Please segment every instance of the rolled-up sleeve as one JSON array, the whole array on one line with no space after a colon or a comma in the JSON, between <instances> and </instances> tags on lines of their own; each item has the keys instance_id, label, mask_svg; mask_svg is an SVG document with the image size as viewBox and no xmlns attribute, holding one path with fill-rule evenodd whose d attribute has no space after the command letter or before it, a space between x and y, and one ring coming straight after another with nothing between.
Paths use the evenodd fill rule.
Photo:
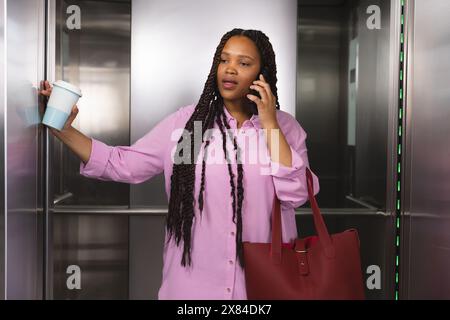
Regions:
<instances>
[{"instance_id":1,"label":"rolled-up sleeve","mask_svg":"<svg viewBox=\"0 0 450 320\"><path fill-rule=\"evenodd\" d=\"M292 167L285 166L278 162L270 161L272 175L276 193L281 205L290 208L296 208L304 204L308 199L308 194L306 180L306 167L310 168L307 154L306 141L307 134L293 116L290 123L285 130L282 130L289 145L292 155ZM314 195L318 193L320 189L318 177L312 171Z\"/></svg>"},{"instance_id":2,"label":"rolled-up sleeve","mask_svg":"<svg viewBox=\"0 0 450 320\"><path fill-rule=\"evenodd\" d=\"M92 139L91 155L87 163L80 162L80 174L87 177L105 181L114 181L134 184L141 183L164 171L164 159L171 137L171 133L177 113L176 111L166 117L144 136L138 140L131 146L110 146L96 139Z\"/></svg>"}]
</instances>

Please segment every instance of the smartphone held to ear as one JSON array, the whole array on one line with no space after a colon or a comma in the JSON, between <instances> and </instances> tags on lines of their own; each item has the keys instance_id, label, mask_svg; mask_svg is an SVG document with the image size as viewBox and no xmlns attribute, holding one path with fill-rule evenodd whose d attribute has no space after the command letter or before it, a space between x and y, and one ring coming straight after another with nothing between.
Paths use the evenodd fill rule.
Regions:
<instances>
[{"instance_id":1,"label":"smartphone held to ear","mask_svg":"<svg viewBox=\"0 0 450 320\"><path fill-rule=\"evenodd\" d=\"M267 75L268 73L265 67L263 70L259 73L258 74L257 78L254 80L260 80L259 77L261 76L259 76L261 73L266 81L267 81L268 77ZM253 95L261 99L261 97L258 91L253 89L249 89L249 94ZM255 103L249 99L252 103L251 104L253 114L258 114L256 103Z\"/></svg>"},{"instance_id":2,"label":"smartphone held to ear","mask_svg":"<svg viewBox=\"0 0 450 320\"><path fill-rule=\"evenodd\" d=\"M260 75L261 73L266 81L267 81L268 77L267 75L268 73L266 69L267 68L263 68L263 70L259 73L258 74L256 79L254 80L260 80ZM250 92L249 93L256 96L261 99L261 97L258 91L253 89L249 89Z\"/></svg>"}]
</instances>

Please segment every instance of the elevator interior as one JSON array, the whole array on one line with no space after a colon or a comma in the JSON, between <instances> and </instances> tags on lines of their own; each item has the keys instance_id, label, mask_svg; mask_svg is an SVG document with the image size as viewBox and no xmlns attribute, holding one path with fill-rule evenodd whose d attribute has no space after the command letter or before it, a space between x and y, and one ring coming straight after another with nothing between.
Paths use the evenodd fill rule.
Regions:
<instances>
[{"instance_id":1,"label":"elevator interior","mask_svg":"<svg viewBox=\"0 0 450 320\"><path fill-rule=\"evenodd\" d=\"M382 2L382 30L367 31L366 24L366 1L298 1L297 93L296 116L308 134L309 161L320 176L321 189L318 198L331 232L353 227L360 229L364 273L371 264L383 270L378 288L366 291L369 299L391 298L392 240L390 236L392 219L386 208L386 185L388 154L389 96L390 2ZM78 175L79 160L57 140L51 140L54 194L53 223L53 298L155 298L160 280L164 210L158 211L154 205L164 206L164 195L159 194L163 181L158 177L131 192L129 185L113 182L94 181ZM62 23L70 1L57 2L56 57L56 77L78 84L85 90L83 109L95 109L99 115L81 111L78 121L80 130L111 145L130 145L130 107L129 101L131 22L131 2L77 1L83 13L83 33L72 32ZM84 290L68 290L67 285L67 267L73 264L83 270ZM297 222L300 236L313 232L309 208L298 208ZM151 199L147 204L154 208L151 213L130 207L130 194L136 194L138 198L153 189ZM99 122L99 118L106 114L109 118ZM142 238L147 233L153 234L152 238ZM98 101L103 101L101 105L90 106ZM113 92L123 91L120 96Z\"/></svg>"},{"instance_id":2,"label":"elevator interior","mask_svg":"<svg viewBox=\"0 0 450 320\"><path fill-rule=\"evenodd\" d=\"M79 114L73 124L77 129L110 145L130 145L169 110L156 109L149 115L139 69L150 67L132 65L146 53L141 51L143 36L136 21L145 19L142 9L160 11L160 18L170 11L164 1L132 0L38 0L30 7L25 0L0 0L2 10L7 3L10 38L2 38L0 51L3 55L4 40L8 40L8 75L2 70L0 81L8 80L9 88L3 93L4 83L0 83L0 95L7 94L8 128L2 131L8 138L8 168L0 161L4 176L9 181L1 194L8 200L0 236L8 240L0 253L9 258L0 264L5 298L64 299L156 299L161 279L164 226L167 204L162 174L138 185L88 179L79 175L80 161L71 151L42 127L37 127L36 136L30 133L34 126L20 127L15 123L18 106L32 104L34 94L17 74L33 73L32 78L69 81L84 91ZM291 0L297 10L296 57L295 105L291 111L308 134L307 143L310 166L320 179L320 190L317 199L330 232L339 232L349 228L358 228L361 245L362 267L367 299L394 299L396 278L396 245L395 220L397 181L398 128L401 2L396 0ZM401 298L449 298L450 284L446 271L449 265L448 208L448 152L446 116L450 99L446 85L450 69L447 62L450 26L446 19L437 19L450 9L448 0L436 0L429 7L426 0L409 0L405 14L415 41L405 41L408 82L406 96L411 112L403 115L407 138L403 147L405 172L402 182L402 210ZM315 233L308 203L296 210L298 234L302 237ZM20 66L14 57L21 46L14 38L27 31L31 45L20 54L29 62ZM82 14L82 28L77 28L76 11ZM438 20L440 33L433 32L430 26ZM24 88L28 90L24 98L13 95ZM431 161L427 157L436 153L437 160ZM37 211L35 216L22 214ZM46 20L39 17L46 12Z\"/></svg>"}]
</instances>

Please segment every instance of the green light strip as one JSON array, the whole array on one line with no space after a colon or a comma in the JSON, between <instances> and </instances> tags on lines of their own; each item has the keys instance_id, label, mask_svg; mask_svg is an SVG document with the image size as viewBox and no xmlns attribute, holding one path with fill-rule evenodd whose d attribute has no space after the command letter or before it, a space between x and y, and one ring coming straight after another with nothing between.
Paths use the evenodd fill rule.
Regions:
<instances>
[{"instance_id":1,"label":"green light strip","mask_svg":"<svg viewBox=\"0 0 450 320\"><path fill-rule=\"evenodd\" d=\"M405 24L405 0L401 0L401 12L400 21L401 25L400 36L400 54L399 59L400 63L399 78L399 97L398 126L397 149L397 182L396 205L396 225L395 248L396 253L395 262L395 300L399 300L399 271L400 249L400 241L401 235L400 231L401 223L401 178L402 144L404 125L403 126L404 88L404 70L405 52L404 54L405 36L404 30Z\"/></svg>"}]
</instances>

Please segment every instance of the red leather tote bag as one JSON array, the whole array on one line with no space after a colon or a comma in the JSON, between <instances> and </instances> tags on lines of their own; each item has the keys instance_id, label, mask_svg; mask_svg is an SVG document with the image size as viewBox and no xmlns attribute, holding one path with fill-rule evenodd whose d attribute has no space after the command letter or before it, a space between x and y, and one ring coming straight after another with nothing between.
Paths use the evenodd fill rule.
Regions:
<instances>
[{"instance_id":1,"label":"red leather tote bag","mask_svg":"<svg viewBox=\"0 0 450 320\"><path fill-rule=\"evenodd\" d=\"M275 196L272 214L272 243L243 243L247 297L251 300L265 300L320 299L327 300L350 299L365 299L360 257L360 249L358 235L356 229L350 229L343 232L330 235L325 224L314 196L312 174L306 167L306 176L309 199L313 213L315 228L318 236L298 238L292 243L282 243L280 200Z\"/></svg>"}]
</instances>

